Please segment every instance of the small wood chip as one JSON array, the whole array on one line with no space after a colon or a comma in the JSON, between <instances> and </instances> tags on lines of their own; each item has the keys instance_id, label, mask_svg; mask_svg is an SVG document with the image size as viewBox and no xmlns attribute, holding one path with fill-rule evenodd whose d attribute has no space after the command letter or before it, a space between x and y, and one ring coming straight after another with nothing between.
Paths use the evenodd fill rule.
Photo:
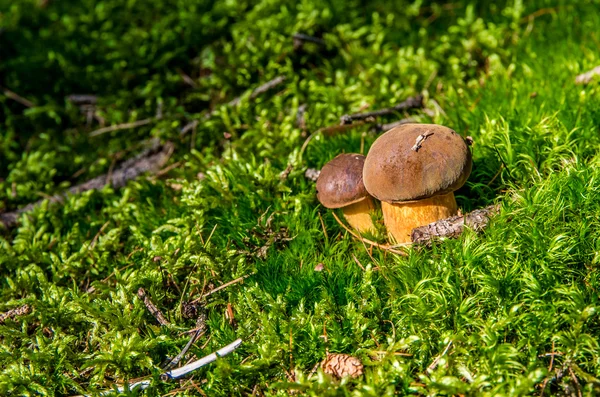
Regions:
<instances>
[{"instance_id":1,"label":"small wood chip","mask_svg":"<svg viewBox=\"0 0 600 397\"><path fill-rule=\"evenodd\" d=\"M7 319L12 319L13 321L16 317L26 315L30 313L32 309L30 305L26 304L25 305L12 309L4 313L0 313L0 324L4 324Z\"/></svg>"},{"instance_id":2,"label":"small wood chip","mask_svg":"<svg viewBox=\"0 0 600 397\"><path fill-rule=\"evenodd\" d=\"M356 378L362 376L364 373L364 367L362 363L358 358L345 354L337 354L328 354L326 358L322 363L321 366L324 372L337 378L351 377Z\"/></svg>"},{"instance_id":3,"label":"small wood chip","mask_svg":"<svg viewBox=\"0 0 600 397\"><path fill-rule=\"evenodd\" d=\"M306 170L305 175L306 178L312 181L316 181L318 178L320 174L320 170L314 169L315 168L310 168Z\"/></svg>"}]
</instances>

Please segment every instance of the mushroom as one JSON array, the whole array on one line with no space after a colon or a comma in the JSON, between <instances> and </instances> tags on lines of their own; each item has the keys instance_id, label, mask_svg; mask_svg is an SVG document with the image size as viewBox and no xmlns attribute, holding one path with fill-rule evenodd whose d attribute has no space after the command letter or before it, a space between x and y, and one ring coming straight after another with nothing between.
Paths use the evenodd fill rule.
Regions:
<instances>
[{"instance_id":1,"label":"mushroom","mask_svg":"<svg viewBox=\"0 0 600 397\"><path fill-rule=\"evenodd\" d=\"M371 218L371 214L375 207L372 197L368 193L363 183L363 167L365 160L365 156L358 154L340 154L322 168L316 183L317 197L321 204L327 208L334 209L341 208L348 223L360 232L375 232L375 227Z\"/></svg>"},{"instance_id":2,"label":"mushroom","mask_svg":"<svg viewBox=\"0 0 600 397\"><path fill-rule=\"evenodd\" d=\"M397 243L410 243L412 229L455 215L458 211L453 192L465 183L471 171L472 163L472 156L467 144L461 136L451 129L443 126L431 124L405 124L392 129L381 136L374 142L366 158L363 171L364 184L370 194L380 200L385 224L390 235Z\"/></svg>"}]
</instances>

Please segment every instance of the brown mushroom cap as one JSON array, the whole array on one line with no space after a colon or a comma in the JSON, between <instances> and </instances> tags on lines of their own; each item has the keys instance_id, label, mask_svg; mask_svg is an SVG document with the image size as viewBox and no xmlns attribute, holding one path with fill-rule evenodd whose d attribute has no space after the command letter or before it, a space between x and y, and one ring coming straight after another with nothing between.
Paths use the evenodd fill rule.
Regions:
<instances>
[{"instance_id":1,"label":"brown mushroom cap","mask_svg":"<svg viewBox=\"0 0 600 397\"><path fill-rule=\"evenodd\" d=\"M471 171L472 163L471 153L463 138L450 128L432 124L405 124L392 129L381 136L374 142L366 158L363 171L364 183L368 192L379 200L391 203L417 200L451 192L461 187L466 181ZM416 145L419 136L427 136Z\"/></svg>"},{"instance_id":2,"label":"brown mushroom cap","mask_svg":"<svg viewBox=\"0 0 600 397\"><path fill-rule=\"evenodd\" d=\"M365 156L358 154L340 154L326 164L322 169L316 182L317 197L323 206L334 209L344 207L358 202L369 196L369 195L363 183L363 167L365 160Z\"/></svg>"}]
</instances>

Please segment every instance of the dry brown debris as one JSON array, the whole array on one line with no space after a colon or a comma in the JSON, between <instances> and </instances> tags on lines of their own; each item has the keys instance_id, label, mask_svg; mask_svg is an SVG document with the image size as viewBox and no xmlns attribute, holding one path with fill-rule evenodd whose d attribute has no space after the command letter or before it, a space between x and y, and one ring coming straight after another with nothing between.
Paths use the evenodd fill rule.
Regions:
<instances>
[{"instance_id":1,"label":"dry brown debris","mask_svg":"<svg viewBox=\"0 0 600 397\"><path fill-rule=\"evenodd\" d=\"M358 358L345 354L328 354L326 358L322 363L321 366L324 372L338 378L350 377L355 378L362 376L364 372L364 367L362 363Z\"/></svg>"}]
</instances>

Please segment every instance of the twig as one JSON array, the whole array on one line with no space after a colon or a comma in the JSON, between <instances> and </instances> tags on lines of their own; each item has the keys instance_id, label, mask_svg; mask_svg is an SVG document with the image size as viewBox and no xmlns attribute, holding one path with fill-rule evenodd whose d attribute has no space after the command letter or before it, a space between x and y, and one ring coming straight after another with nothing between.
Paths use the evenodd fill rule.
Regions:
<instances>
[{"instance_id":1,"label":"twig","mask_svg":"<svg viewBox=\"0 0 600 397\"><path fill-rule=\"evenodd\" d=\"M165 164L174 149L173 143L168 142L163 145L157 147L161 149L157 153L156 148L151 148L146 150L139 155L122 163L112 174L110 184L117 189L125 186L128 181L136 178L140 175L146 172L155 172ZM67 196L81 193L86 191L104 188L108 176L104 174L81 184L71 187L67 191L27 205L14 211L0 214L0 224L8 228L15 226L18 222L20 215L30 211L39 206L47 199L52 203L62 202Z\"/></svg>"},{"instance_id":2,"label":"twig","mask_svg":"<svg viewBox=\"0 0 600 397\"><path fill-rule=\"evenodd\" d=\"M277 76L277 77L261 85L252 91L249 96L249 99L253 99L285 82L287 78L284 76ZM243 96L240 96L227 103L227 106L237 106L242 100Z\"/></svg>"},{"instance_id":3,"label":"twig","mask_svg":"<svg viewBox=\"0 0 600 397\"><path fill-rule=\"evenodd\" d=\"M198 298L190 302L191 303L195 303L215 293L232 285L240 282L244 280L254 274L255 273L251 273L246 275L245 275L236 279L226 283L212 290Z\"/></svg>"},{"instance_id":4,"label":"twig","mask_svg":"<svg viewBox=\"0 0 600 397\"><path fill-rule=\"evenodd\" d=\"M578 397L582 397L581 388L581 386L578 380L571 367L570 365L568 368L568 369L572 379L573 380L575 384L577 389L577 393Z\"/></svg>"},{"instance_id":5,"label":"twig","mask_svg":"<svg viewBox=\"0 0 600 397\"><path fill-rule=\"evenodd\" d=\"M180 368L168 371L162 374L160 377L162 381L173 380L181 378L192 372L217 360L217 358L223 357L231 353L241 345L242 339L238 339L214 353L213 353L198 360L184 366ZM129 383L127 387L130 391L136 388L139 390L143 390L147 388L152 384L150 379ZM97 394L100 396L106 396L115 392L119 393L125 391L125 386L119 386L112 389ZM84 397L82 396L73 396L76 397ZM91 395L85 395L86 397Z\"/></svg>"},{"instance_id":6,"label":"twig","mask_svg":"<svg viewBox=\"0 0 600 397\"><path fill-rule=\"evenodd\" d=\"M203 310L198 317L196 324L195 332L190 339L186 345L178 355L164 366L162 370L167 370L172 368L176 366L181 360L200 336L202 334L206 331L206 321L207 317L205 312Z\"/></svg>"},{"instance_id":7,"label":"twig","mask_svg":"<svg viewBox=\"0 0 600 397\"><path fill-rule=\"evenodd\" d=\"M88 136L93 137L98 136L102 134L119 130L131 129L146 125L156 120L156 118L148 118L133 122L114 125L107 127L101 128L91 132Z\"/></svg>"},{"instance_id":8,"label":"twig","mask_svg":"<svg viewBox=\"0 0 600 397\"><path fill-rule=\"evenodd\" d=\"M137 292L138 297L143 300L144 304L148 310L156 319L160 325L165 326L170 325L170 322L166 319L162 313L154 304L150 298L146 294L145 290L140 287Z\"/></svg>"},{"instance_id":9,"label":"twig","mask_svg":"<svg viewBox=\"0 0 600 397\"><path fill-rule=\"evenodd\" d=\"M2 88L4 95L8 98L12 99L17 102L25 106L26 107L31 108L36 106L34 103L21 96L17 94L12 91L5 88Z\"/></svg>"},{"instance_id":10,"label":"twig","mask_svg":"<svg viewBox=\"0 0 600 397\"><path fill-rule=\"evenodd\" d=\"M421 147L423 143L427 138L428 137L434 134L431 132L426 132L426 133L419 135L416 139L415 146L414 144L412 148L411 146L411 150L418 152L418 151Z\"/></svg>"},{"instance_id":11,"label":"twig","mask_svg":"<svg viewBox=\"0 0 600 397\"><path fill-rule=\"evenodd\" d=\"M312 36L301 33L293 33L292 37L294 41L294 45L296 48L300 46L305 42L309 42L324 46L326 44L325 40Z\"/></svg>"},{"instance_id":12,"label":"twig","mask_svg":"<svg viewBox=\"0 0 600 397\"><path fill-rule=\"evenodd\" d=\"M499 212L500 206L498 204L479 209L465 215L459 216L455 216L413 229L411 233L411 239L414 244L430 244L434 238L454 238L459 236L463 231L465 225L477 231L483 230L487 225L491 217Z\"/></svg>"},{"instance_id":13,"label":"twig","mask_svg":"<svg viewBox=\"0 0 600 397\"><path fill-rule=\"evenodd\" d=\"M16 317L26 315L30 313L32 309L30 305L28 304L27 304L22 305L22 306L8 310L7 312L3 313L0 314L0 325L5 323L6 319L10 319L14 320Z\"/></svg>"},{"instance_id":14,"label":"twig","mask_svg":"<svg viewBox=\"0 0 600 397\"><path fill-rule=\"evenodd\" d=\"M358 113L349 115L345 115L341 117L340 121L342 125L346 124L350 124L356 121L363 120L370 118L374 118L399 112L405 111L410 109L421 108L423 107L423 95L418 95L413 97L410 97L404 101L392 107L370 112Z\"/></svg>"},{"instance_id":15,"label":"twig","mask_svg":"<svg viewBox=\"0 0 600 397\"><path fill-rule=\"evenodd\" d=\"M410 245L410 243L402 245L392 246L385 244L380 244L371 240L365 238L359 235L352 230L344 224L333 211L332 214L338 223L349 233L354 237L363 242L381 249L397 254L405 256L408 254L406 252L397 250L391 247L406 246Z\"/></svg>"},{"instance_id":16,"label":"twig","mask_svg":"<svg viewBox=\"0 0 600 397\"><path fill-rule=\"evenodd\" d=\"M600 66L598 66L585 73L581 74L576 77L575 82L577 84L582 84L584 85L590 83L594 77L600 75Z\"/></svg>"},{"instance_id":17,"label":"twig","mask_svg":"<svg viewBox=\"0 0 600 397\"><path fill-rule=\"evenodd\" d=\"M442 353L435 358L434 360L425 371L428 374L430 374L437 366L442 357L447 353L452 344L452 341L450 341Z\"/></svg>"}]
</instances>

